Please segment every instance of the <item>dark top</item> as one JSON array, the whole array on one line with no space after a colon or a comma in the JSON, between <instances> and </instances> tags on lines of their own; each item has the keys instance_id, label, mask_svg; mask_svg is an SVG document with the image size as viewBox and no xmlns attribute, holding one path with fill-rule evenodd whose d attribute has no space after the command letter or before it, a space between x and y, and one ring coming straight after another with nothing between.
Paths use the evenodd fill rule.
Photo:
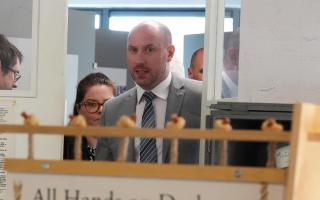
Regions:
<instances>
[{"instance_id":1,"label":"dark top","mask_svg":"<svg viewBox=\"0 0 320 200\"><path fill-rule=\"evenodd\" d=\"M66 160L73 160L74 158L74 148L75 138L72 136L64 136L64 146L63 159ZM85 137L82 137L82 144L81 148L82 152L82 160L95 160L95 148L93 148L89 147L87 140Z\"/></svg>"}]
</instances>

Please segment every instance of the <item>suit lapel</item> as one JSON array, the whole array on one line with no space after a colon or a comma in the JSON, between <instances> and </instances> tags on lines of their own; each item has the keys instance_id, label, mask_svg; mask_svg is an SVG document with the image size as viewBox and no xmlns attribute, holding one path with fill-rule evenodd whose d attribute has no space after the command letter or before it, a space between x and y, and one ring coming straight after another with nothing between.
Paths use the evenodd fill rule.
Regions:
<instances>
[{"instance_id":1,"label":"suit lapel","mask_svg":"<svg viewBox=\"0 0 320 200\"><path fill-rule=\"evenodd\" d=\"M127 100L128 105L125 107L128 107L128 112L132 114L129 115L135 114L136 113L137 97L137 91L135 87L129 94L128 97L128 102ZM128 151L127 159L130 161L135 162L136 160L136 151L134 145L134 138L130 138L129 142Z\"/></svg>"},{"instance_id":2,"label":"suit lapel","mask_svg":"<svg viewBox=\"0 0 320 200\"><path fill-rule=\"evenodd\" d=\"M167 101L167 107L166 112L165 123L169 121L170 121L172 114L175 114L180 115L181 109L182 104L185 92L184 87L182 80L177 77L173 75L172 74L172 79L169 88L169 93ZM168 162L169 160L168 161L169 156L167 155L169 150L170 142L168 139L164 139L163 142L163 162Z\"/></svg>"},{"instance_id":3,"label":"suit lapel","mask_svg":"<svg viewBox=\"0 0 320 200\"><path fill-rule=\"evenodd\" d=\"M167 105L165 121L167 122L170 121L172 114L177 114L179 115L181 111L181 108L185 92L184 85L182 81L177 77L173 75L172 78L169 88L169 93L167 101Z\"/></svg>"},{"instance_id":4,"label":"suit lapel","mask_svg":"<svg viewBox=\"0 0 320 200\"><path fill-rule=\"evenodd\" d=\"M126 100L125 105L123 105L125 109L125 112L129 115L135 114L136 112L137 96L137 92L136 88L133 88L129 93L127 97L127 102Z\"/></svg>"},{"instance_id":5,"label":"suit lapel","mask_svg":"<svg viewBox=\"0 0 320 200\"><path fill-rule=\"evenodd\" d=\"M121 117L121 115L127 115L129 116L136 113L137 94L137 92L136 88L132 88L134 89L129 90L125 98L125 102L119 110L121 114L117 117ZM136 154L134 146L133 138L130 138L129 142L127 158L128 161L135 161L136 157ZM118 144L114 150L115 151L114 154L117 155L118 153L119 146Z\"/></svg>"}]
</instances>

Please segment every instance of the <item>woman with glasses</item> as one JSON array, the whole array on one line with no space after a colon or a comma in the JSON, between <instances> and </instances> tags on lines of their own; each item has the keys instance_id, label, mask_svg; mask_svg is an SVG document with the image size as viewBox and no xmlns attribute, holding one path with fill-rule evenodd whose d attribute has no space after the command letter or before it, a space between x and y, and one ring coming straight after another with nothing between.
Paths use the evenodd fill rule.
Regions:
<instances>
[{"instance_id":1,"label":"woman with glasses","mask_svg":"<svg viewBox=\"0 0 320 200\"><path fill-rule=\"evenodd\" d=\"M16 82L20 79L21 75L19 71L21 67L22 57L23 57L21 53L18 49L18 48L8 41L6 37L2 34L0 34L0 90L10 90L17 87Z\"/></svg>"},{"instance_id":2,"label":"woman with glasses","mask_svg":"<svg viewBox=\"0 0 320 200\"><path fill-rule=\"evenodd\" d=\"M84 116L87 122L87 126L100 126L100 120L103 106L105 102L114 96L115 92L115 87L111 80L108 77L101 73L91 73L81 80L78 85L77 89L76 100L74 106L73 114L76 115L80 114ZM87 136L82 138L82 160L95 160L95 152L97 140L95 137ZM65 136L64 141L64 159L74 159L74 137Z\"/></svg>"}]
</instances>

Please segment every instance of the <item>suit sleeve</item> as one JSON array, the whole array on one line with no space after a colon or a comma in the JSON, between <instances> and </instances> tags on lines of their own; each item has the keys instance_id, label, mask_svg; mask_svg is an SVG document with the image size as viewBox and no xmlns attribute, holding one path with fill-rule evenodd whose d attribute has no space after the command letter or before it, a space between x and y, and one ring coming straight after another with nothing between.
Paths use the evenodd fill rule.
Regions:
<instances>
[{"instance_id":1,"label":"suit sleeve","mask_svg":"<svg viewBox=\"0 0 320 200\"><path fill-rule=\"evenodd\" d=\"M114 160L114 158L109 142L110 138L100 137L102 138L98 138L96 153L96 160L106 160L110 161ZM108 125L107 122L108 122L106 116L107 118L107 103L106 103L103 110L100 122L101 127L102 126L106 126Z\"/></svg>"},{"instance_id":2,"label":"suit sleeve","mask_svg":"<svg viewBox=\"0 0 320 200\"><path fill-rule=\"evenodd\" d=\"M98 140L96 152L96 160L105 161L114 161L115 159L110 147L109 140L109 138L98 138Z\"/></svg>"}]
</instances>

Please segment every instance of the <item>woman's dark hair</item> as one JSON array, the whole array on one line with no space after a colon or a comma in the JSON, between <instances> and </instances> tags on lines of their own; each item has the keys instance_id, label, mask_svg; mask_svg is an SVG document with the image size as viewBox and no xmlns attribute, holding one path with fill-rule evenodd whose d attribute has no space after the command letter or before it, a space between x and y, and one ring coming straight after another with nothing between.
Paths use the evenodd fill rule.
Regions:
<instances>
[{"instance_id":1,"label":"woman's dark hair","mask_svg":"<svg viewBox=\"0 0 320 200\"><path fill-rule=\"evenodd\" d=\"M90 87L98 85L105 85L112 88L113 92L114 96L115 95L116 89L114 83L105 75L102 73L98 72L96 73L92 73L83 78L78 84L77 88L76 99L74 105L73 113L74 115L78 115L78 109L79 105L83 100L85 95Z\"/></svg>"},{"instance_id":2,"label":"woman's dark hair","mask_svg":"<svg viewBox=\"0 0 320 200\"><path fill-rule=\"evenodd\" d=\"M114 83L105 75L103 73L97 72L99 73L92 73L83 78L78 84L77 89L76 99L75 102L73 112L74 115L78 115L78 109L79 105L83 100L85 95L90 87L98 85L104 85L112 88L113 92L114 95L116 91ZM64 139L64 149L63 158L67 160L72 159L74 159L74 148L75 138L72 136L65 136ZM88 142L86 138L82 136L82 159L85 160L89 160L91 159L88 148Z\"/></svg>"}]
</instances>

